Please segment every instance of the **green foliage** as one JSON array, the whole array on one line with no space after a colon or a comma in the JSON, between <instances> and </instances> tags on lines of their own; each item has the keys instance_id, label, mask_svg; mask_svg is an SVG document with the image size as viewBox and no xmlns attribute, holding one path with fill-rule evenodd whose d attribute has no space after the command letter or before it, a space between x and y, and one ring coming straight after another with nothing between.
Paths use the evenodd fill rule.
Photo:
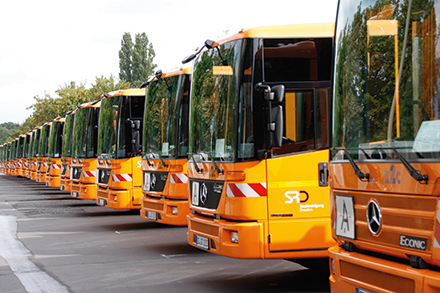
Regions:
<instances>
[{"instance_id":1,"label":"green foliage","mask_svg":"<svg viewBox=\"0 0 440 293\"><path fill-rule=\"evenodd\" d=\"M0 144L10 141L15 138L19 136L21 133L17 131L20 129L20 125L12 122L6 122L1 124L0 125Z\"/></svg>"},{"instance_id":2,"label":"green foliage","mask_svg":"<svg viewBox=\"0 0 440 293\"><path fill-rule=\"evenodd\" d=\"M100 98L102 94L122 89L126 89L130 88L130 83L124 80L120 80L120 81L116 83L114 77L112 76L111 75L108 79L102 76L98 78L96 78L95 84L92 84L92 86L89 90L88 94L90 102L91 101L95 100L100 99Z\"/></svg>"},{"instance_id":3,"label":"green foliage","mask_svg":"<svg viewBox=\"0 0 440 293\"><path fill-rule=\"evenodd\" d=\"M142 83L146 81L149 76L152 75L157 65L152 62L155 56L155 52L152 43L150 43L145 32L141 34L139 33L135 35L135 42L133 43L130 33L125 32L121 41L121 48L119 52L119 62L120 70L119 77L121 80L125 80L131 83L132 87L139 87Z\"/></svg>"},{"instance_id":4,"label":"green foliage","mask_svg":"<svg viewBox=\"0 0 440 293\"><path fill-rule=\"evenodd\" d=\"M68 85L66 84L55 92L62 98L57 100L58 104L57 106L59 115L62 115L66 112L74 109L78 105L100 99L102 94L121 89L127 89L130 87L130 83L122 80L116 83L114 78L111 74L110 78L105 78L104 76L96 77L95 84L92 84L91 88L86 89L84 83L77 86L74 84Z\"/></svg>"},{"instance_id":5,"label":"green foliage","mask_svg":"<svg viewBox=\"0 0 440 293\"><path fill-rule=\"evenodd\" d=\"M126 34L125 32L121 41L121 49L119 52L119 65L120 69L119 78L122 80L131 81L132 79L132 62L131 58L133 49L133 44L132 39L130 33L126 32Z\"/></svg>"}]
</instances>

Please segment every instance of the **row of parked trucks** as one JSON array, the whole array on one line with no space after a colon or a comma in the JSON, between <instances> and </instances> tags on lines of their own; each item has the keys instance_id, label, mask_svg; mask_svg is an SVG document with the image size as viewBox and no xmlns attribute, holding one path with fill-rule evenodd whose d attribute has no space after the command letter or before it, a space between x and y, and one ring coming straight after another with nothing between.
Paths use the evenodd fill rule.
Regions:
<instances>
[{"instance_id":1,"label":"row of parked trucks","mask_svg":"<svg viewBox=\"0 0 440 293\"><path fill-rule=\"evenodd\" d=\"M198 51L184 59L190 66L164 73L158 70L140 89L128 89L104 94L100 100L80 105L64 115L42 125L1 146L1 171L7 174L25 177L71 193L71 197L96 200L97 205L114 209L139 209L141 218L165 224L188 226L187 239L190 245L223 256L252 259L289 258L306 265L319 258L329 259L331 292L440 292L440 208L440 134L439 57L438 0L353 1L339 0L336 23L288 25L249 29L217 41L207 40Z\"/></svg>"}]
</instances>

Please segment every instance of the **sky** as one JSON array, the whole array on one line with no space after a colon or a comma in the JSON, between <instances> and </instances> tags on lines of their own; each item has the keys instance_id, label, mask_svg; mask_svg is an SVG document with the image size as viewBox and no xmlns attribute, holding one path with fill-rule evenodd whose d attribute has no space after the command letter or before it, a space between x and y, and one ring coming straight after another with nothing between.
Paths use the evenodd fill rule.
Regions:
<instances>
[{"instance_id":1,"label":"sky","mask_svg":"<svg viewBox=\"0 0 440 293\"><path fill-rule=\"evenodd\" d=\"M156 53L154 61L163 72L182 67L181 60L202 45L206 39L216 39L239 32L243 28L247 29L261 26L321 22L334 22L336 17L337 0L223 0L219 1L199 0L91 0L62 1L57 0L25 0L21 1L1 1L0 6L2 13L0 20L0 123L7 122L22 123L32 114L32 110L25 109L35 103L34 96L43 97L47 94L57 98L55 91L68 83L84 84L88 89L100 75L108 78L112 75L118 79L119 71L119 52L123 34L128 31L134 40L135 34L145 32Z\"/></svg>"}]
</instances>

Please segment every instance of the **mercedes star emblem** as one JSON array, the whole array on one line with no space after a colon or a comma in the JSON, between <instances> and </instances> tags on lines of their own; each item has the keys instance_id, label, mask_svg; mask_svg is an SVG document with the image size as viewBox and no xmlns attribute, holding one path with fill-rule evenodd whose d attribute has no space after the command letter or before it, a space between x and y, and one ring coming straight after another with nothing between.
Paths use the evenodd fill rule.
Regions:
<instances>
[{"instance_id":1,"label":"mercedes star emblem","mask_svg":"<svg viewBox=\"0 0 440 293\"><path fill-rule=\"evenodd\" d=\"M201 186L200 199L201 203L205 204L205 201L206 203L208 193L206 184L204 183L203 182Z\"/></svg>"},{"instance_id":2,"label":"mercedes star emblem","mask_svg":"<svg viewBox=\"0 0 440 293\"><path fill-rule=\"evenodd\" d=\"M381 228L382 222L382 217L381 212L379 206L376 201L373 200L369 202L367 209L367 218L369 230L376 236L379 232Z\"/></svg>"}]
</instances>

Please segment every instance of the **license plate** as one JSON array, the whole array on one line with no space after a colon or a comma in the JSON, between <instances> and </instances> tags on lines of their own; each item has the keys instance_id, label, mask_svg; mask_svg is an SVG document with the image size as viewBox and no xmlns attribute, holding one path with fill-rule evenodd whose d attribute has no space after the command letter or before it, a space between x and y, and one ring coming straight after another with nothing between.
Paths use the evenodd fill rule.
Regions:
<instances>
[{"instance_id":1,"label":"license plate","mask_svg":"<svg viewBox=\"0 0 440 293\"><path fill-rule=\"evenodd\" d=\"M353 197L349 196L335 195L336 219L336 235L339 236L351 239L355 239L355 217L354 208Z\"/></svg>"},{"instance_id":2,"label":"license plate","mask_svg":"<svg viewBox=\"0 0 440 293\"><path fill-rule=\"evenodd\" d=\"M64 185L61 185L60 188L61 191L65 190L64 189Z\"/></svg>"},{"instance_id":3,"label":"license plate","mask_svg":"<svg viewBox=\"0 0 440 293\"><path fill-rule=\"evenodd\" d=\"M146 214L147 219L156 221L157 219L157 213L152 211L147 211Z\"/></svg>"},{"instance_id":4,"label":"license plate","mask_svg":"<svg viewBox=\"0 0 440 293\"><path fill-rule=\"evenodd\" d=\"M364 289L357 287L356 288L356 293L374 293L374 292Z\"/></svg>"},{"instance_id":5,"label":"license plate","mask_svg":"<svg viewBox=\"0 0 440 293\"><path fill-rule=\"evenodd\" d=\"M204 249L209 250L209 239L206 237L201 236L197 235L195 235L195 238L196 246Z\"/></svg>"},{"instance_id":6,"label":"license plate","mask_svg":"<svg viewBox=\"0 0 440 293\"><path fill-rule=\"evenodd\" d=\"M99 200L98 198L98 205L103 206L105 206L105 200L100 198Z\"/></svg>"},{"instance_id":7,"label":"license plate","mask_svg":"<svg viewBox=\"0 0 440 293\"><path fill-rule=\"evenodd\" d=\"M78 193L74 191L73 193L72 191L72 197L76 198L77 196L78 198Z\"/></svg>"}]
</instances>

